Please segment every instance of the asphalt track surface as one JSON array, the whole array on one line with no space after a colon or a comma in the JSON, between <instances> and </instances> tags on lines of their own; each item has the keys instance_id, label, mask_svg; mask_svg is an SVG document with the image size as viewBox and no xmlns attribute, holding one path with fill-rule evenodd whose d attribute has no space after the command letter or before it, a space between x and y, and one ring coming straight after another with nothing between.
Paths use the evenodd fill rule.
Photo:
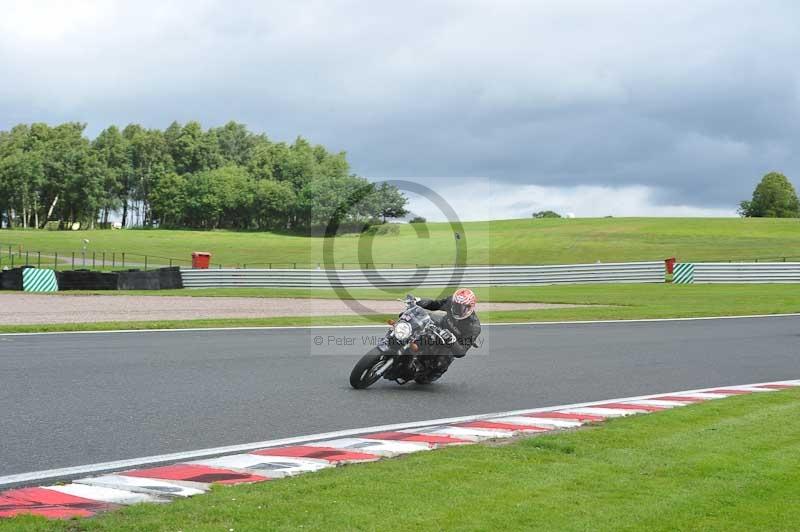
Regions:
<instances>
[{"instance_id":1,"label":"asphalt track surface","mask_svg":"<svg viewBox=\"0 0 800 532\"><path fill-rule=\"evenodd\" d=\"M800 317L587 324L485 326L485 345L457 361L439 384L399 386L384 380L365 392L349 389L348 374L371 338L384 332L377 328L195 331L0 336L0 476L11 474L376 425L477 414L706 387L800 378Z\"/></svg>"}]
</instances>

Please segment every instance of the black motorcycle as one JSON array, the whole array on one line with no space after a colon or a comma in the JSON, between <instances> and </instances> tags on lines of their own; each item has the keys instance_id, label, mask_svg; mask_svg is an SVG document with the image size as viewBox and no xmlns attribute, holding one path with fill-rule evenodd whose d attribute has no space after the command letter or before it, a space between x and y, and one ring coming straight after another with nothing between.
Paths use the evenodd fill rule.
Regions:
<instances>
[{"instance_id":1,"label":"black motorcycle","mask_svg":"<svg viewBox=\"0 0 800 532\"><path fill-rule=\"evenodd\" d=\"M408 294L405 299L406 307L397 320L390 321L391 328L387 332L377 343L376 347L372 349L360 359L351 372L350 383L353 388L360 389L368 388L382 377L402 385L413 380L420 384L427 384L438 380L447 368L441 366L441 355L449 355L449 345L456 341L454 334L438 325L442 319L417 305L417 299Z\"/></svg>"}]
</instances>

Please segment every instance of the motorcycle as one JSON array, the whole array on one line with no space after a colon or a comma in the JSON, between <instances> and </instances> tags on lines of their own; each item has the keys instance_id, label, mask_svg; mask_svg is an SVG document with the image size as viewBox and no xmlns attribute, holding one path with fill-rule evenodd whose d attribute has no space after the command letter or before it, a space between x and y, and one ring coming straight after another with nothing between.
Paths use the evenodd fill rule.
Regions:
<instances>
[{"instance_id":1,"label":"motorcycle","mask_svg":"<svg viewBox=\"0 0 800 532\"><path fill-rule=\"evenodd\" d=\"M417 298L407 294L405 299L406 307L397 320L390 321L391 328L387 332L377 343L376 347L372 349L360 359L351 372L350 383L353 388L364 390L382 378L394 381L402 385L413 380L419 384L429 384L439 379L446 369L441 366L440 355L449 355L449 345L457 340L453 334L439 325L441 318L432 315L425 309L417 305Z\"/></svg>"}]
</instances>

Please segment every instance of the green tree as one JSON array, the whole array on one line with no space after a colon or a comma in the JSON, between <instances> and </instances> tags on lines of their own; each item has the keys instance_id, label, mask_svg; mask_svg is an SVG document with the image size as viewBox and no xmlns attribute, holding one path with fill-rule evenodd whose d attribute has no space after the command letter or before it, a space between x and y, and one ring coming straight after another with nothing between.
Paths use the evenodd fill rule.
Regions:
<instances>
[{"instance_id":1,"label":"green tree","mask_svg":"<svg viewBox=\"0 0 800 532\"><path fill-rule=\"evenodd\" d=\"M102 204L102 184L103 176L102 163L93 152L89 140L84 136L85 124L73 122L63 124L50 128L43 124L32 124L31 129L37 148L42 154L45 176L41 197L45 199L44 204L48 204L47 217L52 216L66 224L78 222L93 224Z\"/></svg>"},{"instance_id":2,"label":"green tree","mask_svg":"<svg viewBox=\"0 0 800 532\"><path fill-rule=\"evenodd\" d=\"M220 153L217 135L213 130L204 132L199 122L191 121L184 125L174 142L174 146L169 146L176 170L179 174L194 173L220 167L223 163L223 159Z\"/></svg>"},{"instance_id":3,"label":"green tree","mask_svg":"<svg viewBox=\"0 0 800 532\"><path fill-rule=\"evenodd\" d=\"M135 201L140 220L143 225L151 225L152 219L150 192L161 178L173 171L174 167L164 135L161 131L140 129L134 132L130 140L131 150L131 157L132 179L129 183L129 194Z\"/></svg>"},{"instance_id":4,"label":"green tree","mask_svg":"<svg viewBox=\"0 0 800 532\"><path fill-rule=\"evenodd\" d=\"M739 211L740 215L747 217L794 218L800 217L800 204L795 189L786 176L777 172L770 172L764 176L755 189L751 201L741 201Z\"/></svg>"},{"instance_id":5,"label":"green tree","mask_svg":"<svg viewBox=\"0 0 800 532\"><path fill-rule=\"evenodd\" d=\"M145 131L139 124L129 124L122 130L122 135L126 143L128 164L122 173L121 177L119 202L122 204L122 216L121 222L123 227L127 227L128 223L128 215L136 186L136 173L134 167L134 139Z\"/></svg>"},{"instance_id":6,"label":"green tree","mask_svg":"<svg viewBox=\"0 0 800 532\"><path fill-rule=\"evenodd\" d=\"M384 223L390 218L399 218L405 216L408 212L405 207L408 200L396 187L384 182L383 182L376 186L373 195L373 206L372 204L373 213L379 215Z\"/></svg>"},{"instance_id":7,"label":"green tree","mask_svg":"<svg viewBox=\"0 0 800 532\"><path fill-rule=\"evenodd\" d=\"M254 181L252 185L254 193L254 216L257 227L264 229L287 229L289 215L296 209L297 197L292 187L289 183L263 179Z\"/></svg>"},{"instance_id":8,"label":"green tree","mask_svg":"<svg viewBox=\"0 0 800 532\"><path fill-rule=\"evenodd\" d=\"M231 121L221 127L210 130L216 137L218 144L218 149L224 164L242 166L248 166L253 156L253 151L260 139L255 135L248 131L246 125Z\"/></svg>"},{"instance_id":9,"label":"green tree","mask_svg":"<svg viewBox=\"0 0 800 532\"><path fill-rule=\"evenodd\" d=\"M20 224L23 228L32 227L38 227L39 205L39 192L43 179L43 164L38 153L17 148L0 160L0 180L3 184L2 188L7 196L12 213L8 216L12 226L16 217L19 216Z\"/></svg>"},{"instance_id":10,"label":"green tree","mask_svg":"<svg viewBox=\"0 0 800 532\"><path fill-rule=\"evenodd\" d=\"M150 202L153 222L158 222L159 227L181 227L184 223L184 217L186 209L186 178L174 172L167 172L156 181L150 193Z\"/></svg>"},{"instance_id":11,"label":"green tree","mask_svg":"<svg viewBox=\"0 0 800 532\"><path fill-rule=\"evenodd\" d=\"M209 170L188 176L185 189L186 206L185 215L189 226L212 229L223 227L238 228L247 228L250 224L254 202L254 189L251 179L244 168L235 166L227 166L221 168Z\"/></svg>"},{"instance_id":12,"label":"green tree","mask_svg":"<svg viewBox=\"0 0 800 532\"><path fill-rule=\"evenodd\" d=\"M318 160L310 143L302 137L298 137L293 145L288 147L288 151L283 151L278 155L277 160L278 179L288 181L292 183L296 190L300 190L309 183L314 178L320 176L318 169Z\"/></svg>"},{"instance_id":13,"label":"green tree","mask_svg":"<svg viewBox=\"0 0 800 532\"><path fill-rule=\"evenodd\" d=\"M362 177L352 176L327 176L311 180L300 192L298 200L299 215L298 220L304 227L320 227L334 230L344 222L357 222L366 218L375 213L372 202L375 186Z\"/></svg>"},{"instance_id":14,"label":"green tree","mask_svg":"<svg viewBox=\"0 0 800 532\"><path fill-rule=\"evenodd\" d=\"M127 181L126 177L131 171L131 163L130 159L131 153L129 143L118 128L112 125L100 133L92 143L92 147L96 154L102 166L103 175L102 180L102 224L107 224L111 212L119 208L124 196L124 186Z\"/></svg>"},{"instance_id":15,"label":"green tree","mask_svg":"<svg viewBox=\"0 0 800 532\"><path fill-rule=\"evenodd\" d=\"M534 212L532 215L533 218L541 219L542 218L561 218L562 216L556 212L551 210L547 210L543 211Z\"/></svg>"},{"instance_id":16,"label":"green tree","mask_svg":"<svg viewBox=\"0 0 800 532\"><path fill-rule=\"evenodd\" d=\"M65 123L53 127L39 123L16 126L9 131L0 131L0 218L9 226L40 227L52 218L67 226L76 220L91 226L99 220L106 223L112 214L121 211L123 225L157 223L165 227L291 229L328 226L328 222L352 222L356 225L380 217L384 219L405 215L406 198L393 187L385 185L376 186L352 174L344 152L334 153L299 136L292 144L271 142L264 134L253 134L243 124L232 122L205 131L197 121L171 123L164 131L130 124L120 131L114 124L101 131L91 143L84 134L85 123Z\"/></svg>"},{"instance_id":17,"label":"green tree","mask_svg":"<svg viewBox=\"0 0 800 532\"><path fill-rule=\"evenodd\" d=\"M173 160L177 160L178 138L180 137L182 130L182 126L178 121L173 121L164 132L164 137Z\"/></svg>"},{"instance_id":18,"label":"green tree","mask_svg":"<svg viewBox=\"0 0 800 532\"><path fill-rule=\"evenodd\" d=\"M274 144L265 139L257 142L247 166L250 174L257 179L266 179L283 180L280 164L281 161L288 157L289 153L288 148L285 143L280 143Z\"/></svg>"},{"instance_id":19,"label":"green tree","mask_svg":"<svg viewBox=\"0 0 800 532\"><path fill-rule=\"evenodd\" d=\"M6 220L9 227L14 227L18 221L27 224L27 218L21 208L27 195L25 188L28 183L26 153L30 146L31 139L29 126L23 125L17 125L9 132L4 132L0 138L0 204L6 214ZM18 217L22 211L21 221Z\"/></svg>"},{"instance_id":20,"label":"green tree","mask_svg":"<svg viewBox=\"0 0 800 532\"><path fill-rule=\"evenodd\" d=\"M184 191L185 201L184 216L188 227L212 229L216 227L216 222L222 212L221 200L216 193L213 181L213 176L206 172L187 176Z\"/></svg>"}]
</instances>

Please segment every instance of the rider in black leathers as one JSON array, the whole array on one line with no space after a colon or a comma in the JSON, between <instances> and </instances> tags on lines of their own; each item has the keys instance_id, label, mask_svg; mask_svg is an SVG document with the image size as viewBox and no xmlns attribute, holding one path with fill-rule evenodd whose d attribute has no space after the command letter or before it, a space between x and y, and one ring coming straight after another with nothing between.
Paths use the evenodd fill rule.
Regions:
<instances>
[{"instance_id":1,"label":"rider in black leathers","mask_svg":"<svg viewBox=\"0 0 800 532\"><path fill-rule=\"evenodd\" d=\"M441 310L446 312L439 325L444 329L450 332L454 337L448 340L449 354L437 355L436 365L438 374L434 376L434 380L443 374L452 362L453 358L462 358L472 346L477 346L476 342L481 330L480 322L474 310L476 299L471 290L465 289L459 289L451 296L439 300L427 299L420 299L417 303L420 307L433 311Z\"/></svg>"}]
</instances>

